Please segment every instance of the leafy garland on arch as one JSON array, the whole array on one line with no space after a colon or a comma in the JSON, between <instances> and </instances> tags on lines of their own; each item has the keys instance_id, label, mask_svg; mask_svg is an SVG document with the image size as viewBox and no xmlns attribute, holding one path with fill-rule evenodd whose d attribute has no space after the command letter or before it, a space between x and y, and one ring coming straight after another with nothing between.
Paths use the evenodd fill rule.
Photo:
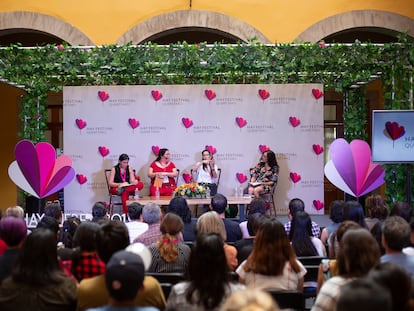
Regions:
<instances>
[{"instance_id":1,"label":"leafy garland on arch","mask_svg":"<svg viewBox=\"0 0 414 311\"><path fill-rule=\"evenodd\" d=\"M313 83L323 83L326 89L346 94L344 113L345 137L349 142L355 138L367 140L365 113L365 87L362 82L367 82L374 76L381 76L383 84L385 102L384 109L413 109L412 104L414 45L409 42L406 35L401 34L399 43L376 45L368 43L338 44L311 43L266 45L254 42L226 45L220 44L208 45L204 43L190 45L185 43L162 46L150 43L143 45L126 44L121 46L111 45L96 47L81 47L48 45L44 47L26 48L14 45L0 49L0 77L10 83L22 86L27 92L23 99L20 117L25 125L20 135L35 142L44 141L47 117L45 104L48 92L60 92L65 85L80 86L85 85L127 85L190 84ZM406 172L405 165L386 165L387 199L391 202L404 199L406 194L404 186ZM351 88L357 84L359 88Z\"/></svg>"}]
</instances>

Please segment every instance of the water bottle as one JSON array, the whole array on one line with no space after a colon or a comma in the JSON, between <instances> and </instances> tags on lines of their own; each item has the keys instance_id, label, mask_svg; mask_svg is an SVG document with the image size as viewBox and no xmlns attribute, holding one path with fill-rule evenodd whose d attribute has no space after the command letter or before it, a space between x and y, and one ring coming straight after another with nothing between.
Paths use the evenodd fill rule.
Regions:
<instances>
[{"instance_id":1,"label":"water bottle","mask_svg":"<svg viewBox=\"0 0 414 311\"><path fill-rule=\"evenodd\" d=\"M139 199L139 191L137 187L135 190L134 199Z\"/></svg>"},{"instance_id":2,"label":"water bottle","mask_svg":"<svg viewBox=\"0 0 414 311\"><path fill-rule=\"evenodd\" d=\"M206 198L210 198L211 196L211 192L209 187L206 187Z\"/></svg>"},{"instance_id":3,"label":"water bottle","mask_svg":"<svg viewBox=\"0 0 414 311\"><path fill-rule=\"evenodd\" d=\"M239 197L239 187L240 186L236 185L235 190L235 196L236 198Z\"/></svg>"},{"instance_id":4,"label":"water bottle","mask_svg":"<svg viewBox=\"0 0 414 311\"><path fill-rule=\"evenodd\" d=\"M157 200L160 198L160 192L158 186L156 189L155 196Z\"/></svg>"}]
</instances>

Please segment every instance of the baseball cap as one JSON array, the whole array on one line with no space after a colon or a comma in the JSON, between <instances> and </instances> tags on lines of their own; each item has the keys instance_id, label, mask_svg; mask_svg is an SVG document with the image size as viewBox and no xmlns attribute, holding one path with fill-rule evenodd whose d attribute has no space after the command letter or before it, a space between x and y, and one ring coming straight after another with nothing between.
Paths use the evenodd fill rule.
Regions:
<instances>
[{"instance_id":1,"label":"baseball cap","mask_svg":"<svg viewBox=\"0 0 414 311\"><path fill-rule=\"evenodd\" d=\"M144 264L145 270L146 271L148 270L151 264L152 260L152 255L150 251L144 244L140 243L134 243L127 246L125 250L133 253L140 256Z\"/></svg>"},{"instance_id":2,"label":"baseball cap","mask_svg":"<svg viewBox=\"0 0 414 311\"><path fill-rule=\"evenodd\" d=\"M122 301L134 299L142 285L145 275L145 269L143 261L139 255L125 250L121 250L113 254L106 266L105 277L106 286L111 297L118 301Z\"/></svg>"}]
</instances>

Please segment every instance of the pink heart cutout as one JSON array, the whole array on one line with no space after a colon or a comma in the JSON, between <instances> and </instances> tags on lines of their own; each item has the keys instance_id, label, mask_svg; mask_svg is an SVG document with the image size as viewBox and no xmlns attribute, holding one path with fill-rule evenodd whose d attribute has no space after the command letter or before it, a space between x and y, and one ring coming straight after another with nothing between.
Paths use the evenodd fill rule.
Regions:
<instances>
[{"instance_id":1,"label":"pink heart cutout","mask_svg":"<svg viewBox=\"0 0 414 311\"><path fill-rule=\"evenodd\" d=\"M319 200L313 200L313 205L315 208L315 209L319 211L319 210L323 209L324 205L324 203Z\"/></svg>"},{"instance_id":2,"label":"pink heart cutout","mask_svg":"<svg viewBox=\"0 0 414 311\"><path fill-rule=\"evenodd\" d=\"M132 129L136 129L140 124L140 123L137 119L133 118L129 118L128 120L129 124L130 125Z\"/></svg>"},{"instance_id":3,"label":"pink heart cutout","mask_svg":"<svg viewBox=\"0 0 414 311\"><path fill-rule=\"evenodd\" d=\"M192 176L188 173L183 173L182 175L183 179L186 183L190 183L192 180Z\"/></svg>"},{"instance_id":4,"label":"pink heart cutout","mask_svg":"<svg viewBox=\"0 0 414 311\"><path fill-rule=\"evenodd\" d=\"M321 145L317 144L313 144L313 146L312 146L315 153L317 155L321 154L324 150L324 149Z\"/></svg>"},{"instance_id":5,"label":"pink heart cutout","mask_svg":"<svg viewBox=\"0 0 414 311\"><path fill-rule=\"evenodd\" d=\"M295 128L296 127L300 124L300 119L293 116L291 116L290 118L289 116L289 121L291 125Z\"/></svg>"},{"instance_id":6,"label":"pink heart cutout","mask_svg":"<svg viewBox=\"0 0 414 311\"><path fill-rule=\"evenodd\" d=\"M186 129L187 127L187 129L193 125L193 121L189 118L187 118L183 117L182 120L182 122L185 127Z\"/></svg>"},{"instance_id":7,"label":"pink heart cutout","mask_svg":"<svg viewBox=\"0 0 414 311\"><path fill-rule=\"evenodd\" d=\"M267 90L263 89L259 89L258 92L258 93L262 100L264 100L268 98L269 98L270 94Z\"/></svg>"},{"instance_id":8,"label":"pink heart cutout","mask_svg":"<svg viewBox=\"0 0 414 311\"><path fill-rule=\"evenodd\" d=\"M312 89L312 94L315 98L317 100L323 96L323 92L321 90L317 89Z\"/></svg>"},{"instance_id":9,"label":"pink heart cutout","mask_svg":"<svg viewBox=\"0 0 414 311\"><path fill-rule=\"evenodd\" d=\"M104 91L98 91L98 96L102 102L104 102L109 99L109 94Z\"/></svg>"},{"instance_id":10,"label":"pink heart cutout","mask_svg":"<svg viewBox=\"0 0 414 311\"><path fill-rule=\"evenodd\" d=\"M205 148L207 150L213 155L215 154L217 150L216 149L214 146L210 145L206 145Z\"/></svg>"},{"instance_id":11,"label":"pink heart cutout","mask_svg":"<svg viewBox=\"0 0 414 311\"><path fill-rule=\"evenodd\" d=\"M216 97L216 93L212 90L211 89L207 89L206 91L205 89L205 95L208 99L210 101Z\"/></svg>"},{"instance_id":12,"label":"pink heart cutout","mask_svg":"<svg viewBox=\"0 0 414 311\"><path fill-rule=\"evenodd\" d=\"M247 125L247 120L243 119L245 118L240 117L236 117L235 119L237 124L240 128L242 128Z\"/></svg>"},{"instance_id":13,"label":"pink heart cutout","mask_svg":"<svg viewBox=\"0 0 414 311\"><path fill-rule=\"evenodd\" d=\"M102 157L104 157L108 155L110 151L107 147L103 146L99 146L98 150Z\"/></svg>"},{"instance_id":14,"label":"pink heart cutout","mask_svg":"<svg viewBox=\"0 0 414 311\"><path fill-rule=\"evenodd\" d=\"M78 128L81 130L86 127L87 123L82 119L76 119L76 121L75 121Z\"/></svg>"},{"instance_id":15,"label":"pink heart cutout","mask_svg":"<svg viewBox=\"0 0 414 311\"><path fill-rule=\"evenodd\" d=\"M243 183L247 181L247 176L245 174L241 173L236 173L236 177L239 182L239 183Z\"/></svg>"},{"instance_id":16,"label":"pink heart cutout","mask_svg":"<svg viewBox=\"0 0 414 311\"><path fill-rule=\"evenodd\" d=\"M259 145L259 149L261 153L263 153L270 150L270 148L268 146L264 145Z\"/></svg>"},{"instance_id":17,"label":"pink heart cutout","mask_svg":"<svg viewBox=\"0 0 414 311\"><path fill-rule=\"evenodd\" d=\"M159 146L152 146L152 151L156 157L157 155L158 157L159 150L160 150Z\"/></svg>"},{"instance_id":18,"label":"pink heart cutout","mask_svg":"<svg viewBox=\"0 0 414 311\"><path fill-rule=\"evenodd\" d=\"M156 90L153 90L152 89L151 94L155 101L159 101L163 96L163 95L160 91Z\"/></svg>"},{"instance_id":19,"label":"pink heart cutout","mask_svg":"<svg viewBox=\"0 0 414 311\"><path fill-rule=\"evenodd\" d=\"M386 121L385 127L386 131L391 138L392 140L396 140L401 137L405 134L405 130L404 126L400 126L398 122L392 122L388 121L387 123Z\"/></svg>"},{"instance_id":20,"label":"pink heart cutout","mask_svg":"<svg viewBox=\"0 0 414 311\"><path fill-rule=\"evenodd\" d=\"M76 174L76 178L79 184L81 185L87 182L87 177L85 175L81 174Z\"/></svg>"},{"instance_id":21,"label":"pink heart cutout","mask_svg":"<svg viewBox=\"0 0 414 311\"><path fill-rule=\"evenodd\" d=\"M299 182L301 179L301 175L299 175L299 174L295 172L291 172L290 175L290 179L295 183Z\"/></svg>"}]
</instances>

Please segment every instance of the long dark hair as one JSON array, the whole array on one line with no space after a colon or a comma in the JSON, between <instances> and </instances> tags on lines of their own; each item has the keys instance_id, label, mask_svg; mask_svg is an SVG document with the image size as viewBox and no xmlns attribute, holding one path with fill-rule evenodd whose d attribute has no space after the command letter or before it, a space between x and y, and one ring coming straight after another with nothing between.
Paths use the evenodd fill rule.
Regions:
<instances>
[{"instance_id":1,"label":"long dark hair","mask_svg":"<svg viewBox=\"0 0 414 311\"><path fill-rule=\"evenodd\" d=\"M267 160L270 167L279 167L276 157L275 153L271 150L266 150L268 151L263 152L267 154Z\"/></svg>"},{"instance_id":2,"label":"long dark hair","mask_svg":"<svg viewBox=\"0 0 414 311\"><path fill-rule=\"evenodd\" d=\"M189 303L203 306L206 309L213 309L220 305L226 294L226 289L229 285L229 272L226 257L224 251L224 243L222 238L217 234L200 234L197 239L190 256L188 270L189 285L186 291L186 299Z\"/></svg>"},{"instance_id":3,"label":"long dark hair","mask_svg":"<svg viewBox=\"0 0 414 311\"><path fill-rule=\"evenodd\" d=\"M181 217L184 223L191 223L191 212L188 206L187 200L182 197L174 197L170 202L167 211L169 213L174 213Z\"/></svg>"},{"instance_id":4,"label":"long dark hair","mask_svg":"<svg viewBox=\"0 0 414 311\"><path fill-rule=\"evenodd\" d=\"M301 211L296 213L296 216L292 218L291 228L289 233L289 237L292 243L294 249L297 256L317 256L318 253L311 239L312 233L312 224L310 216L305 212Z\"/></svg>"},{"instance_id":5,"label":"long dark hair","mask_svg":"<svg viewBox=\"0 0 414 311\"><path fill-rule=\"evenodd\" d=\"M169 150L166 148L161 148L158 153L157 157L155 161L160 161L161 157Z\"/></svg>"},{"instance_id":6,"label":"long dark hair","mask_svg":"<svg viewBox=\"0 0 414 311\"><path fill-rule=\"evenodd\" d=\"M210 151L210 150L205 149L201 152L202 156L204 152L208 152L210 156L211 159L212 155ZM203 164L202 162L203 170L205 171L209 171L207 170L208 164L204 163Z\"/></svg>"},{"instance_id":7,"label":"long dark hair","mask_svg":"<svg viewBox=\"0 0 414 311\"><path fill-rule=\"evenodd\" d=\"M46 286L52 284L60 284L66 277L66 276L59 266L57 254L57 249L56 245L57 241L56 234L51 230L43 228L38 228L28 235L23 245L19 255L15 263L14 269L12 273L12 277L15 282L29 284L36 287Z\"/></svg>"}]
</instances>

